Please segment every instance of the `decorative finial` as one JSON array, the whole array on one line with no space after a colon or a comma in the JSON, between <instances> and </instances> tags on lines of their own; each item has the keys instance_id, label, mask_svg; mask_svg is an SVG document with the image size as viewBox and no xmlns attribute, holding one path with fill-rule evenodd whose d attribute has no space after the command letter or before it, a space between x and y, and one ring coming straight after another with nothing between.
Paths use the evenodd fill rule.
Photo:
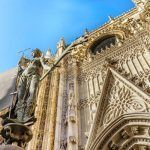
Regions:
<instances>
[{"instance_id":1,"label":"decorative finial","mask_svg":"<svg viewBox=\"0 0 150 150\"><path fill-rule=\"evenodd\" d=\"M113 22L114 20L114 18L113 17L109 15L108 17L110 22Z\"/></svg>"},{"instance_id":2,"label":"decorative finial","mask_svg":"<svg viewBox=\"0 0 150 150\"><path fill-rule=\"evenodd\" d=\"M88 29L86 28L84 32L84 35L88 35L89 33Z\"/></svg>"},{"instance_id":3,"label":"decorative finial","mask_svg":"<svg viewBox=\"0 0 150 150\"><path fill-rule=\"evenodd\" d=\"M59 49L61 47L65 48L66 46L64 38L62 37L58 43L57 45L57 49Z\"/></svg>"},{"instance_id":4,"label":"decorative finial","mask_svg":"<svg viewBox=\"0 0 150 150\"><path fill-rule=\"evenodd\" d=\"M52 54L51 56L51 49L49 48L46 52L45 56L44 57L48 59L51 58Z\"/></svg>"}]
</instances>

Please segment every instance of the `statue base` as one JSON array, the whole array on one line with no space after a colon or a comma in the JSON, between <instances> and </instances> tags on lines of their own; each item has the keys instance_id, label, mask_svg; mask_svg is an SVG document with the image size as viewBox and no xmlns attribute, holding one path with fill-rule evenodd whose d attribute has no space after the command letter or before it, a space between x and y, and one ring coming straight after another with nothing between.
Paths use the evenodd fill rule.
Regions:
<instances>
[{"instance_id":1,"label":"statue base","mask_svg":"<svg viewBox=\"0 0 150 150\"><path fill-rule=\"evenodd\" d=\"M25 148L27 143L31 140L33 135L32 136L32 132L28 126L18 123L8 123L4 125L2 131L1 129L1 134L4 139L4 142L5 146L18 146L22 148Z\"/></svg>"},{"instance_id":2,"label":"statue base","mask_svg":"<svg viewBox=\"0 0 150 150\"><path fill-rule=\"evenodd\" d=\"M24 149L14 145L1 145L0 148L0 150L24 150Z\"/></svg>"}]
</instances>

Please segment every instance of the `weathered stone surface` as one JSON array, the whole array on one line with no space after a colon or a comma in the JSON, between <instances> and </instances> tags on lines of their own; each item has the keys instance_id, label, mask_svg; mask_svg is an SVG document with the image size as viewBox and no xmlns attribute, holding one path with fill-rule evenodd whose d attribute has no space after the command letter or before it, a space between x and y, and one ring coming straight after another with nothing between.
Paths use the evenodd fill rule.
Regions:
<instances>
[{"instance_id":1,"label":"weathered stone surface","mask_svg":"<svg viewBox=\"0 0 150 150\"><path fill-rule=\"evenodd\" d=\"M1 145L0 148L0 150L25 150L19 147L14 145Z\"/></svg>"},{"instance_id":2,"label":"weathered stone surface","mask_svg":"<svg viewBox=\"0 0 150 150\"><path fill-rule=\"evenodd\" d=\"M133 0L137 4L135 8L117 18L111 18L111 20L103 26L91 32L86 32L86 34L76 40L80 42L70 50L70 54L65 52L66 46L63 39L58 43L57 48L58 50L52 60L46 56L44 57L48 59L46 63L53 64L55 60L60 61L59 66L52 71L46 78L46 76L49 72L43 72L38 92L37 91L35 116L37 120L31 128L33 132L33 138L28 145L27 150L63 150L67 149L76 150L94 150L98 149L102 150L113 149L120 149L124 150L129 149L141 150L150 149L150 65L150 3L146 0ZM109 42L111 37L115 37L115 42ZM61 60L63 54L68 56ZM87 40L81 43L83 37Z\"/></svg>"}]
</instances>

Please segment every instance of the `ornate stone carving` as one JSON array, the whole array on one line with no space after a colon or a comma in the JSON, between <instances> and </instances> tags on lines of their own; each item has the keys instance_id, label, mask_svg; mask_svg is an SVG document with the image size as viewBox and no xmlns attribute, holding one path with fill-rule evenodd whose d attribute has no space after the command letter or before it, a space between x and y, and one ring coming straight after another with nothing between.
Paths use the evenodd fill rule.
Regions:
<instances>
[{"instance_id":1,"label":"ornate stone carving","mask_svg":"<svg viewBox=\"0 0 150 150\"><path fill-rule=\"evenodd\" d=\"M118 150L118 147L112 140L109 144L109 149L114 150Z\"/></svg>"},{"instance_id":2,"label":"ornate stone carving","mask_svg":"<svg viewBox=\"0 0 150 150\"><path fill-rule=\"evenodd\" d=\"M147 106L146 102L139 98L132 92L123 85L124 86L118 85L121 84L117 81L114 83L113 81L113 85L110 90L110 95L108 97L108 104L106 109L104 118L103 122L104 124L108 124L109 122L113 120L117 117L121 115L126 113L143 112L147 112Z\"/></svg>"},{"instance_id":3,"label":"ornate stone carving","mask_svg":"<svg viewBox=\"0 0 150 150\"><path fill-rule=\"evenodd\" d=\"M121 132L121 137L124 139L128 139L130 137L128 132L126 131L128 130L123 129Z\"/></svg>"},{"instance_id":4,"label":"ornate stone carving","mask_svg":"<svg viewBox=\"0 0 150 150\"><path fill-rule=\"evenodd\" d=\"M76 122L76 109L77 105L75 100L74 89L74 85L73 84L69 84L70 88L69 89L69 93L68 108L68 112L69 110L68 114L69 120L72 122Z\"/></svg>"},{"instance_id":5,"label":"ornate stone carving","mask_svg":"<svg viewBox=\"0 0 150 150\"><path fill-rule=\"evenodd\" d=\"M140 14L141 16L141 18L144 22L148 22L149 24L150 20L150 2L148 0L144 5L144 9L142 13Z\"/></svg>"},{"instance_id":6,"label":"ornate stone carving","mask_svg":"<svg viewBox=\"0 0 150 150\"><path fill-rule=\"evenodd\" d=\"M138 135L139 133L139 127L137 126L133 126L132 125L131 130L134 135Z\"/></svg>"},{"instance_id":7,"label":"ornate stone carving","mask_svg":"<svg viewBox=\"0 0 150 150\"><path fill-rule=\"evenodd\" d=\"M105 149L109 148L120 149L127 150L125 149L139 148L143 146L144 145L149 145L150 137L149 131L150 121L148 115L148 113L143 113L139 114L133 114L127 115L127 114L123 117L124 116L120 116L116 121L114 121L111 128L107 127L102 131L97 134L97 136L94 141L93 144L89 145L88 149L90 150L99 149ZM120 135L125 135L125 138L120 138L119 139ZM143 115L143 119L142 117Z\"/></svg>"},{"instance_id":8,"label":"ornate stone carving","mask_svg":"<svg viewBox=\"0 0 150 150\"><path fill-rule=\"evenodd\" d=\"M71 143L76 144L77 142L76 137L74 136L70 136L69 139Z\"/></svg>"},{"instance_id":9,"label":"ornate stone carving","mask_svg":"<svg viewBox=\"0 0 150 150\"><path fill-rule=\"evenodd\" d=\"M42 53L41 52L39 49L35 49L32 53L33 55L33 59L22 72L22 73L20 76L18 86L17 103L15 108L15 112L17 116L17 119L21 122L27 122L31 120L33 120L34 116L34 112L36 104L36 96L38 84L41 72L41 67L43 66L44 68L43 62L41 58ZM20 67L22 67L21 65Z\"/></svg>"},{"instance_id":10,"label":"ornate stone carving","mask_svg":"<svg viewBox=\"0 0 150 150\"><path fill-rule=\"evenodd\" d=\"M108 70L103 89L101 97L99 101L97 113L98 111L98 114L102 114L99 117L96 115L94 123L92 132L96 134L97 133L103 131L104 127L105 129L107 127L105 125L109 126L109 124L111 125L114 120L118 118L118 116L122 116L126 114L133 114L137 112L149 112L149 96L144 93L139 93L138 89L135 86L131 84L125 79L112 69L111 68L112 73ZM89 138L88 145L90 140L91 142L91 138L93 138L93 137L92 133L89 137ZM121 133L123 139L123 136L127 138L127 134ZM103 126L100 125L102 125L101 121L103 122ZM104 116L102 115L103 113L104 115ZM98 128L95 127L97 126Z\"/></svg>"},{"instance_id":11,"label":"ornate stone carving","mask_svg":"<svg viewBox=\"0 0 150 150\"><path fill-rule=\"evenodd\" d=\"M145 7L142 11L135 8L129 12L118 17L107 23L100 28L94 31L86 33L83 37L77 39L76 43L69 51L70 54L63 60L66 70L65 69L66 76L63 95L61 93L62 99L61 122L57 122L60 127L60 142L57 142L58 138L55 139L57 143L61 143L57 147L62 150L82 147L88 150L101 149L140 149L149 148L148 144L149 140L149 122L150 100L149 96L150 92L150 82L149 71L150 67L149 54L150 43L149 32L150 27L149 24L149 8L147 3L143 0ZM48 111L49 107L44 106L41 120L39 122L40 126L39 127L41 132L38 137L37 148L42 150L42 145L46 145L45 139L43 138L44 134L48 130L48 126L46 114ZM108 46L99 50L94 54L91 53L91 48L93 44L99 40L111 36L116 36L116 44ZM143 147L143 143L148 146ZM47 98L43 98L44 101Z\"/></svg>"}]
</instances>

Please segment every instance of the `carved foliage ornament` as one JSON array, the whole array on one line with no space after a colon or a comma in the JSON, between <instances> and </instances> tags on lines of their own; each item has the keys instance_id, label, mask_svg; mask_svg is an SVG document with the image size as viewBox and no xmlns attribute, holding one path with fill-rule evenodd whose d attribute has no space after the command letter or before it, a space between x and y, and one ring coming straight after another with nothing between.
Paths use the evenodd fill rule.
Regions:
<instances>
[{"instance_id":1,"label":"carved foliage ornament","mask_svg":"<svg viewBox=\"0 0 150 150\"><path fill-rule=\"evenodd\" d=\"M142 21L147 22L149 23L150 21L150 2L148 1L144 6L144 11L140 14L141 16Z\"/></svg>"},{"instance_id":2,"label":"carved foliage ornament","mask_svg":"<svg viewBox=\"0 0 150 150\"><path fill-rule=\"evenodd\" d=\"M143 99L138 96L133 92L126 87L126 86L122 84L118 81L117 80L111 84L109 85L111 86L107 97L108 103L105 113L103 123L105 125L112 121L119 116L123 114L129 113L142 112L148 112L148 105Z\"/></svg>"},{"instance_id":3,"label":"carved foliage ornament","mask_svg":"<svg viewBox=\"0 0 150 150\"><path fill-rule=\"evenodd\" d=\"M115 35L113 36L119 37L117 38L121 40L119 41L122 41L130 35L128 29L127 29L123 26L118 23L119 24L114 24L110 26L109 27L106 31L106 29L99 31L96 32L96 33L89 35L88 34L87 41L84 42L74 47L71 53L71 55L75 58L76 58L77 61L81 61L85 59L87 55L87 54L94 42L95 41L96 41L106 36L110 36ZM78 41L82 40L82 37L78 39Z\"/></svg>"},{"instance_id":4,"label":"carved foliage ornament","mask_svg":"<svg viewBox=\"0 0 150 150\"><path fill-rule=\"evenodd\" d=\"M106 28L96 32L92 34L92 33L88 35L87 39L88 40L74 47L71 54L78 62L86 59L87 58L87 54L91 53L91 49L95 44L98 41L100 41L101 48L102 50L100 51L103 51L103 49L107 49L107 45L108 45L108 48L121 46L124 40L130 37L139 30L141 30L143 29L143 25L140 21L133 18L131 18L125 21L119 20L110 25ZM105 42L106 40L109 44L105 44ZM78 39L80 41L81 38L82 40L82 37ZM115 38L115 39L113 38L114 36ZM105 47L103 46L106 45ZM97 46L96 48L98 48ZM95 55L95 52L94 53Z\"/></svg>"}]
</instances>

